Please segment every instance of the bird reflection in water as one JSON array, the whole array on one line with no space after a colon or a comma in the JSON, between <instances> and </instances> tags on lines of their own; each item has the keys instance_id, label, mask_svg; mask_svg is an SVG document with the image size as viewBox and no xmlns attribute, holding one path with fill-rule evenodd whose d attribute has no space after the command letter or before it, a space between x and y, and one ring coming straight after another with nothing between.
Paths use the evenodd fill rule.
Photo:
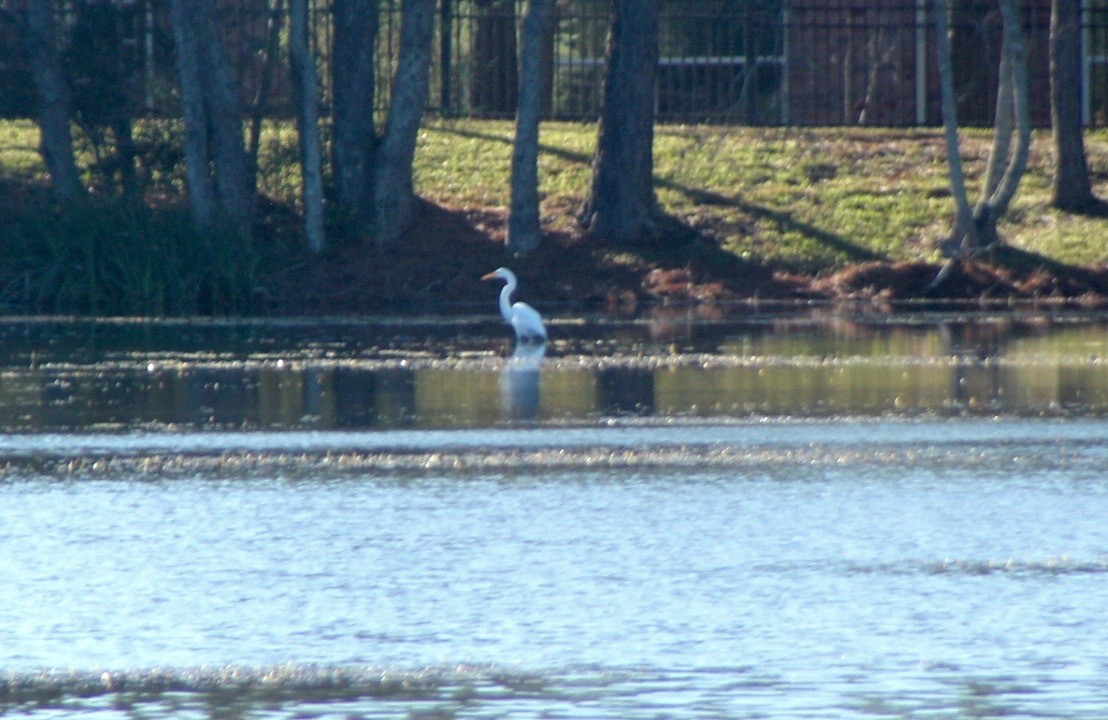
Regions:
<instances>
[{"instance_id":1,"label":"bird reflection in water","mask_svg":"<svg viewBox=\"0 0 1108 720\"><path fill-rule=\"evenodd\" d=\"M511 303L511 296L517 287L517 278L511 270L502 267L482 277L484 281L499 280L506 282L499 295L499 309L504 319L514 330L516 337L516 346L512 355L506 362L500 376L501 409L505 420L534 420L538 415L540 403L540 371L546 349L547 333L541 315L529 305L523 302Z\"/></svg>"},{"instance_id":2,"label":"bird reflection in water","mask_svg":"<svg viewBox=\"0 0 1108 720\"><path fill-rule=\"evenodd\" d=\"M546 351L546 343L518 343L513 353L506 361L500 375L500 394L503 419L514 421L533 420L538 417L541 397L540 386L541 367Z\"/></svg>"}]
</instances>

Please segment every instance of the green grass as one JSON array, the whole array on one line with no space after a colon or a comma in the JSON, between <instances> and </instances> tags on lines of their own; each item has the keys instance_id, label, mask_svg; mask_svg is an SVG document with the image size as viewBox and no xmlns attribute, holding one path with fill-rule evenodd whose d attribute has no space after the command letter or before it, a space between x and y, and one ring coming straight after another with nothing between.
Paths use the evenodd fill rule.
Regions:
<instances>
[{"instance_id":1,"label":"green grass","mask_svg":"<svg viewBox=\"0 0 1108 720\"><path fill-rule=\"evenodd\" d=\"M41 182L46 179L42 158L38 151L38 133L37 126L29 120L8 121L0 121L0 179L15 183Z\"/></svg>"},{"instance_id":2,"label":"green grass","mask_svg":"<svg viewBox=\"0 0 1108 720\"><path fill-rule=\"evenodd\" d=\"M659 126L655 141L655 175L659 202L666 212L718 239L724 247L744 257L780 263L805 272L832 270L863 259L937 259L936 245L949 231L953 213L943 140L936 130L842 129L777 129ZM418 191L434 200L457 206L506 206L512 126L509 122L432 122L421 132L416 174ZM1049 207L1051 173L1050 134L1041 130L1035 133L1031 164L1007 219L1000 225L1005 238L1012 244L1072 265L1108 262L1108 221L1060 213ZM546 226L563 227L572 223L571 213L586 192L596 131L593 125L548 122L542 126L539 173ZM990 139L988 131L963 131L963 153L973 191L981 179ZM1088 134L1090 163L1101 197L1108 197L1108 130Z\"/></svg>"}]
</instances>

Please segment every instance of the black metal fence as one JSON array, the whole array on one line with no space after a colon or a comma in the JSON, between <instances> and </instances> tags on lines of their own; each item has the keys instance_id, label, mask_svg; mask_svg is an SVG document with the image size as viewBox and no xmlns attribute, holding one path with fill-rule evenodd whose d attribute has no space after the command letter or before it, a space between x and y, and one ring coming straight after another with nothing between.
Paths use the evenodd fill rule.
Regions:
<instances>
[{"instance_id":1,"label":"black metal fence","mask_svg":"<svg viewBox=\"0 0 1108 720\"><path fill-rule=\"evenodd\" d=\"M658 117L664 121L783 125L867 125L890 126L936 125L941 122L933 13L928 0L660 0L660 53L657 96ZM443 48L437 64L435 110L449 116L509 117L515 112L514 30L523 0L444 1L439 33ZM573 0L559 3L544 55L545 114L551 118L592 120L597 116L600 103L609 3L602 0ZM955 3L953 48L959 116L968 125L988 125L992 120L1000 45L1000 17L995 0L965 0ZM1084 58L1082 86L1087 124L1108 127L1108 0L1085 0L1082 35ZM1025 0L1023 6L1034 122L1049 124L1049 0Z\"/></svg>"},{"instance_id":2,"label":"black metal fence","mask_svg":"<svg viewBox=\"0 0 1108 720\"><path fill-rule=\"evenodd\" d=\"M781 125L935 125L940 122L933 13L930 0L659 0L660 22L657 109L661 121ZM438 0L430 111L446 116L513 117L517 92L518 26L526 0ZM72 52L106 27L122 58L118 68L139 113L174 114L178 113L168 0L62 0L63 44ZM553 119L593 120L599 113L610 0L558 0L543 52L544 115ZM282 0L219 0L220 20L241 84L245 106L269 116L291 116ZM955 4L953 48L960 117L967 125L991 123L1001 25L995 0L961 0ZM1081 87L1087 125L1108 127L1108 0L1084 0L1082 39L1084 59ZM1038 125L1049 123L1048 70L1049 0L1023 0L1024 22L1028 40L1033 116ZM33 102L29 72L10 23L0 23L0 115L27 114ZM397 50L400 0L380 0L382 13L378 43L378 106L385 109ZM329 103L330 15L327 0L313 0L316 50L323 82L323 103ZM16 16L25 0L0 0ZM113 12L91 17L88 6L112 7ZM103 81L104 67L93 67L90 81ZM85 47L83 52L101 56L111 49Z\"/></svg>"},{"instance_id":3,"label":"black metal fence","mask_svg":"<svg viewBox=\"0 0 1108 720\"><path fill-rule=\"evenodd\" d=\"M867 125L890 126L936 125L941 123L932 3L928 0L661 0L657 111L662 121L784 125ZM524 0L440 0L439 51L433 74L435 111L452 116L509 117L514 114L516 34ZM606 0L566 0L558 1L544 55L544 111L548 118L592 120L599 112L610 1ZM995 0L962 0L955 4L953 45L959 116L968 125L988 125L992 122L1000 44L1000 18ZM1086 123L1093 126L1108 126L1108 0L1084 0L1082 36L1084 59L1082 83ZM1028 42L1033 119L1039 126L1049 124L1049 0L1024 0L1023 16ZM383 26L383 33L395 32L395 13Z\"/></svg>"}]
</instances>

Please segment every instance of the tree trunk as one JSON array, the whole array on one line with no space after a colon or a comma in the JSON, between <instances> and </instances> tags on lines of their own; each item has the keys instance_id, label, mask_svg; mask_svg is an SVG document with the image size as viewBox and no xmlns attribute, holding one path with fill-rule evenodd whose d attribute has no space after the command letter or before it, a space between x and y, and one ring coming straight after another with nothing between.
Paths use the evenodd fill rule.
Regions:
<instances>
[{"instance_id":1,"label":"tree trunk","mask_svg":"<svg viewBox=\"0 0 1108 720\"><path fill-rule=\"evenodd\" d=\"M1004 173L1011 160L1011 140L1015 125L1014 103L1013 60L1009 39L1006 33L1002 39L1001 55L998 73L998 83L994 114L994 137L986 167L986 174L979 204L974 211L980 211L999 186Z\"/></svg>"},{"instance_id":2,"label":"tree trunk","mask_svg":"<svg viewBox=\"0 0 1108 720\"><path fill-rule=\"evenodd\" d=\"M374 204L376 212L376 240L379 248L393 247L412 222L414 198L412 169L419 129L429 90L429 71L436 2L432 0L403 0L398 66L394 77L384 137L378 147L374 188Z\"/></svg>"},{"instance_id":3,"label":"tree trunk","mask_svg":"<svg viewBox=\"0 0 1108 720\"><path fill-rule=\"evenodd\" d=\"M471 100L473 107L477 112L498 115L513 112L517 104L518 71L517 64L515 0L475 0L476 13L474 35L474 71L472 75Z\"/></svg>"},{"instance_id":4,"label":"tree trunk","mask_svg":"<svg viewBox=\"0 0 1108 720\"><path fill-rule=\"evenodd\" d=\"M297 115L302 172L302 191L305 210L305 231L310 251L317 254L322 251L324 243L324 216L322 182L322 164L319 125L319 96L317 70L309 39L309 0L292 0L290 7L290 47L291 69L297 105Z\"/></svg>"},{"instance_id":5,"label":"tree trunk","mask_svg":"<svg viewBox=\"0 0 1108 720\"><path fill-rule=\"evenodd\" d=\"M542 63L548 19L553 0L530 0L522 24L522 39L520 61L519 104L517 114L511 174L511 197L508 227L507 247L510 252L524 254L537 248L541 239L541 232L538 183L538 145L543 86L543 72Z\"/></svg>"},{"instance_id":6,"label":"tree trunk","mask_svg":"<svg viewBox=\"0 0 1108 720\"><path fill-rule=\"evenodd\" d=\"M935 0L936 50L940 78L941 106L952 194L956 207L956 220L949 246L956 249L972 227L972 211L967 194L964 169L961 160L955 95L950 37L951 31L949 0Z\"/></svg>"},{"instance_id":7,"label":"tree trunk","mask_svg":"<svg viewBox=\"0 0 1108 720\"><path fill-rule=\"evenodd\" d=\"M1030 149L1031 129L1026 44L1019 15L1019 0L1000 0L1003 23L1003 37L1000 82L994 142L990 165L995 157L999 157L997 170L990 167L981 199L974 211L974 250L998 244L997 222L1007 211L1026 169ZM1011 147L1011 134L1016 136L1015 148Z\"/></svg>"},{"instance_id":8,"label":"tree trunk","mask_svg":"<svg viewBox=\"0 0 1108 720\"><path fill-rule=\"evenodd\" d=\"M74 157L72 140L70 91L61 63L55 29L54 4L45 0L31 0L27 5L23 41L32 67L38 95L38 119L41 137L40 151L51 178L51 189L55 201L65 206L84 196Z\"/></svg>"},{"instance_id":9,"label":"tree trunk","mask_svg":"<svg viewBox=\"0 0 1108 720\"><path fill-rule=\"evenodd\" d=\"M1052 205L1067 212L1103 214L1107 205L1093 194L1084 145L1081 94L1077 89L1082 87L1080 24L1081 20L1081 0L1053 0L1050 30L1050 80L1052 132L1055 155Z\"/></svg>"},{"instance_id":10,"label":"tree trunk","mask_svg":"<svg viewBox=\"0 0 1108 720\"><path fill-rule=\"evenodd\" d=\"M934 290L947 279L958 261L999 243L997 223L1007 210L1026 169L1030 146L1031 132L1026 47L1019 16L1018 0L999 0L1003 23L1003 38L993 143L979 202L972 210L969 205L960 153L953 81L953 72L949 38L950 28L948 0L936 0L937 48L943 116L952 189L957 209L954 229L945 249L951 257L929 287ZM1011 142L1013 133L1017 136L1014 149Z\"/></svg>"},{"instance_id":11,"label":"tree trunk","mask_svg":"<svg viewBox=\"0 0 1108 720\"><path fill-rule=\"evenodd\" d=\"M194 223L201 228L212 228L215 224L218 205L214 182L210 172L211 156L207 138L208 132L208 123L204 100L203 75L200 65L201 61L195 40L195 30L192 25L195 11L191 0L171 0L171 13L180 86L184 129L184 150L186 178L191 215Z\"/></svg>"},{"instance_id":12,"label":"tree trunk","mask_svg":"<svg viewBox=\"0 0 1108 720\"><path fill-rule=\"evenodd\" d=\"M608 41L608 63L592 179L588 196L580 215L580 222L593 233L608 242L629 243L655 239L657 231L656 216L657 210L652 177L652 161L656 71L658 55L658 18L654 0L615 0L614 15Z\"/></svg>"},{"instance_id":13,"label":"tree trunk","mask_svg":"<svg viewBox=\"0 0 1108 720\"><path fill-rule=\"evenodd\" d=\"M332 79L333 110L332 153L337 203L351 233L356 237L368 237L372 232L373 214L370 210L372 196L370 191L376 140L374 116L375 84L375 50L379 19L379 0L334 0L332 7L334 25Z\"/></svg>"},{"instance_id":14,"label":"tree trunk","mask_svg":"<svg viewBox=\"0 0 1108 720\"><path fill-rule=\"evenodd\" d=\"M134 104L132 75L124 38L126 18L117 3L84 1L71 5L68 40L62 53L74 122L90 141L97 160L96 165L107 186L115 185L128 202L137 202L141 197L141 189L135 163L137 153L132 132L132 109ZM105 155L102 151L111 132L113 153Z\"/></svg>"},{"instance_id":15,"label":"tree trunk","mask_svg":"<svg viewBox=\"0 0 1108 720\"><path fill-rule=\"evenodd\" d=\"M202 69L204 74L205 102L208 109L216 178L216 190L223 208L236 231L244 238L252 237L254 216L255 186L245 147L241 101L232 69L216 23L217 14L214 0L195 0L200 19Z\"/></svg>"},{"instance_id":16,"label":"tree trunk","mask_svg":"<svg viewBox=\"0 0 1108 720\"><path fill-rule=\"evenodd\" d=\"M181 85L185 135L186 171L193 217L201 227L213 227L220 210L244 239L252 236L254 208L254 183L243 140L243 116L234 77L216 26L214 0L172 0L171 8Z\"/></svg>"},{"instance_id":17,"label":"tree trunk","mask_svg":"<svg viewBox=\"0 0 1108 720\"><path fill-rule=\"evenodd\" d=\"M975 208L971 210L968 201L958 139L949 37L949 8L947 0L936 0L937 46L943 114L953 195L956 203L957 217L949 248L965 254L997 242L996 223L1007 210L1026 168L1029 153L1031 132L1026 55L1026 46L1021 27L1016 0L1000 0L1004 30L993 142L981 197ZM1016 134L1016 146L1012 148L1011 137Z\"/></svg>"}]
</instances>

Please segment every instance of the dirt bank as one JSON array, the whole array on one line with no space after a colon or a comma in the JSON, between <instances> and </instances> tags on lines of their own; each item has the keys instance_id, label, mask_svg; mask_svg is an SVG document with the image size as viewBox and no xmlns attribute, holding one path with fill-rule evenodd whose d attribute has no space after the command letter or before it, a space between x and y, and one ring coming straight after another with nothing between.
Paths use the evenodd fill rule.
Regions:
<instances>
[{"instance_id":1,"label":"dirt bank","mask_svg":"<svg viewBox=\"0 0 1108 720\"><path fill-rule=\"evenodd\" d=\"M612 250L583 233L557 232L548 234L541 249L524 258L509 257L503 249L507 218L502 211L487 209L453 209L425 203L420 206L417 224L397 250L380 252L369 246L349 244L284 270L272 279L265 313L296 315L340 315L391 312L487 310L498 289L478 278L499 265L510 265L521 277L520 299L561 310L634 312L650 304L706 304L753 300L780 301L866 300L872 302L974 300L1035 300L1072 302L1094 307L1108 307L1108 267L1073 267L1010 247L959 265L939 290L928 289L941 267L935 263L870 261L826 273L806 274L761 263L746 262L716 246L710 238L686 233L677 247Z\"/></svg>"}]
</instances>

